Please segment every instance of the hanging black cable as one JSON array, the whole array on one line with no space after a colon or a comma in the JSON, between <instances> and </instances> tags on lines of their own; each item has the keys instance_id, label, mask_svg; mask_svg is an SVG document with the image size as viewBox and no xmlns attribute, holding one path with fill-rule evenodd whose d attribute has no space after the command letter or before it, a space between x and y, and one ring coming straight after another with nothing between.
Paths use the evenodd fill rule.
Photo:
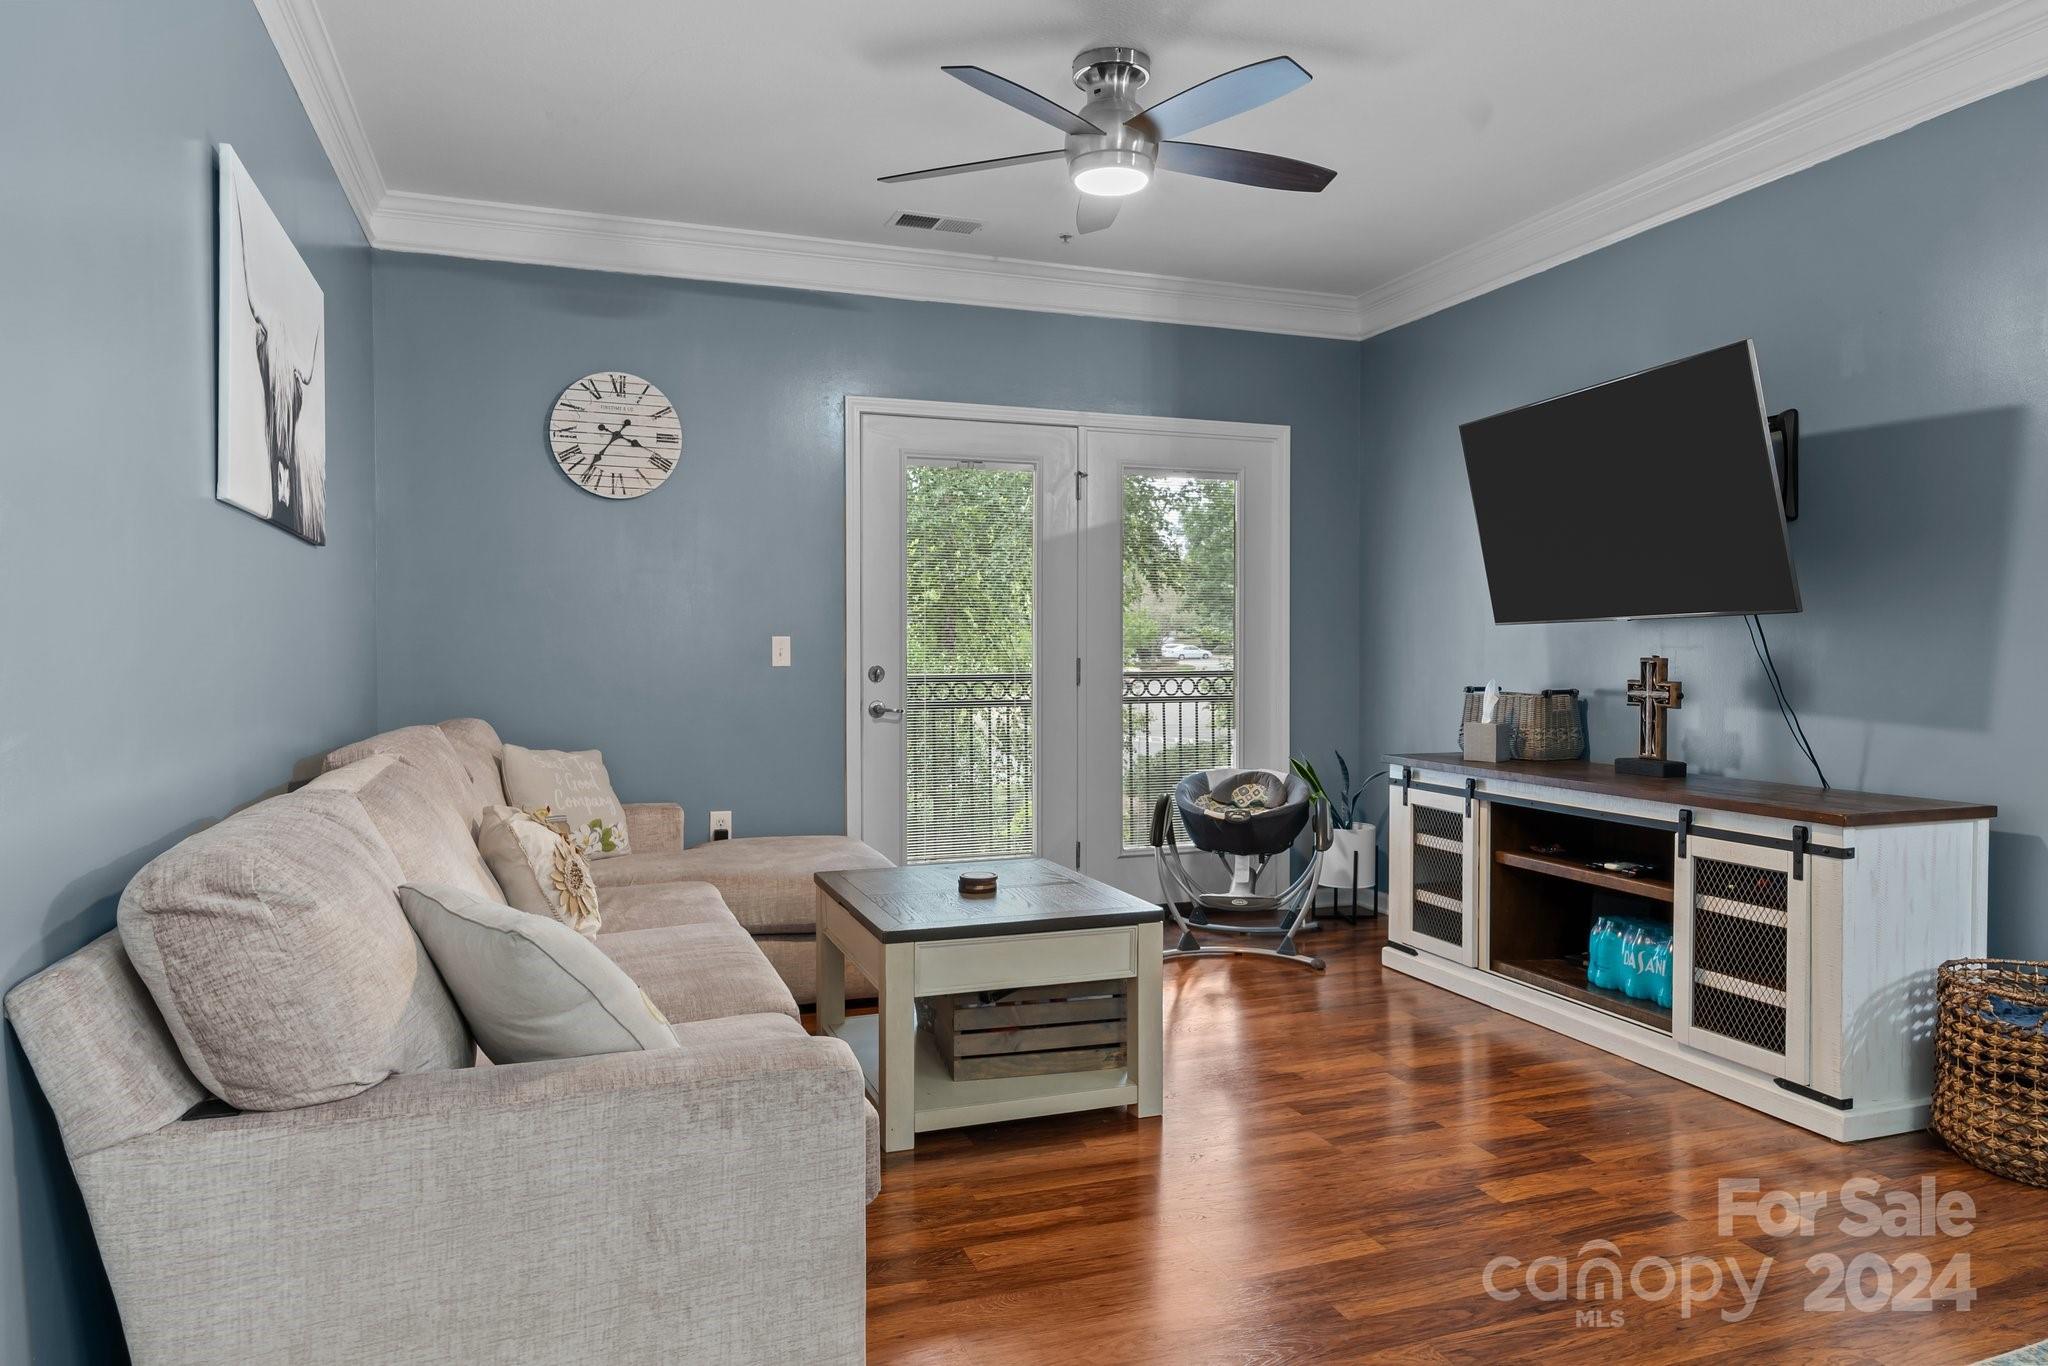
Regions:
<instances>
[{"instance_id":1,"label":"hanging black cable","mask_svg":"<svg viewBox=\"0 0 2048 1366\"><path fill-rule=\"evenodd\" d=\"M1774 661L1760 617L1752 613L1745 617L1745 624L1750 633L1752 646L1763 669L1783 719L1797 746L1813 768L1822 788L1827 790L1831 786L1804 731L1795 709L1790 702Z\"/></svg>"},{"instance_id":2,"label":"hanging black cable","mask_svg":"<svg viewBox=\"0 0 2048 1366\"><path fill-rule=\"evenodd\" d=\"M1760 662L1780 713L1794 739L1796 745L1821 778L1825 787L1826 781L1787 695L1759 621L1753 616L1745 617L1745 627L1749 631L1752 647Z\"/></svg>"},{"instance_id":3,"label":"hanging black cable","mask_svg":"<svg viewBox=\"0 0 2048 1366\"><path fill-rule=\"evenodd\" d=\"M1760 616L1755 618L1757 634L1762 644L1762 654L1774 681L1778 695L1802 749L1820 777L1824 788L1829 785L1821 771L1813 747L1804 730L1795 708L1790 704L1788 695L1771 652Z\"/></svg>"}]
</instances>

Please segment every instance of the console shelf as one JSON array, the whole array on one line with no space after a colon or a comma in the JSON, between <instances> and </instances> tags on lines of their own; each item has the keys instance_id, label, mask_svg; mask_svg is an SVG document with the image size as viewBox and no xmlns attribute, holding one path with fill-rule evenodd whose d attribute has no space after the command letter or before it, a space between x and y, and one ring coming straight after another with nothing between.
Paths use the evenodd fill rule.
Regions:
<instances>
[{"instance_id":1,"label":"console shelf","mask_svg":"<svg viewBox=\"0 0 2048 1366\"><path fill-rule=\"evenodd\" d=\"M1569 880L1605 890L1667 903L1673 902L1674 889L1671 881L1650 876L1633 877L1587 866L1570 858L1512 849L1500 849L1495 852L1495 862L1506 866Z\"/></svg>"},{"instance_id":2,"label":"console shelf","mask_svg":"<svg viewBox=\"0 0 2048 1366\"><path fill-rule=\"evenodd\" d=\"M1587 981L1584 961L1556 958L1515 961L1495 961L1492 969L1495 973L1637 1023L1665 1034L1672 1032L1671 1011L1650 1001L1631 998L1621 992L1594 987Z\"/></svg>"}]
</instances>

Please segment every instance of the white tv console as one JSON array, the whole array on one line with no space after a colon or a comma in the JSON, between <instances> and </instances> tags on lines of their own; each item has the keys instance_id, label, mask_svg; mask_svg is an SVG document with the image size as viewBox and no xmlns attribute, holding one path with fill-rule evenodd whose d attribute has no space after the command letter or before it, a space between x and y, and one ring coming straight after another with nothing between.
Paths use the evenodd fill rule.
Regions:
<instances>
[{"instance_id":1,"label":"white tv console","mask_svg":"<svg viewBox=\"0 0 2048 1366\"><path fill-rule=\"evenodd\" d=\"M1932 1086L1935 969L1943 960L1985 953L1989 806L1693 776L1675 779L1630 776L1593 761L1480 763L1450 754L1392 756L1390 761L1390 925L1384 965L1843 1142L1924 1128ZM1670 1009L1587 985L1584 953L1593 919L1607 913L1670 921L1674 945ZM1647 864L1650 871L1634 878L1587 866L1615 859Z\"/></svg>"}]
</instances>

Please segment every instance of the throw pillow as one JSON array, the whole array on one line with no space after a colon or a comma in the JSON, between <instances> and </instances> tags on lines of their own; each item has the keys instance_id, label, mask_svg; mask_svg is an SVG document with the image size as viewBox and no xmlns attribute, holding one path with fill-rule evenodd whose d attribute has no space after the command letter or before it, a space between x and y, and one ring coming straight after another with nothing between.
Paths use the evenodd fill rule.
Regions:
<instances>
[{"instance_id":1,"label":"throw pillow","mask_svg":"<svg viewBox=\"0 0 2048 1366\"><path fill-rule=\"evenodd\" d=\"M531 810L545 807L552 816L566 821L581 850L593 859L629 852L624 810L613 789L601 752L594 750L576 752L528 749L507 743L501 761L507 801L512 806Z\"/></svg>"},{"instance_id":2,"label":"throw pillow","mask_svg":"<svg viewBox=\"0 0 2048 1366\"><path fill-rule=\"evenodd\" d=\"M602 926L597 889L586 861L562 835L531 814L508 807L489 807L484 810L478 833L478 847L490 871L510 905L523 912L559 921L578 933L593 938Z\"/></svg>"},{"instance_id":3,"label":"throw pillow","mask_svg":"<svg viewBox=\"0 0 2048 1366\"><path fill-rule=\"evenodd\" d=\"M678 1047L677 1038L630 977L593 945L554 920L532 915L447 885L406 885L398 892L403 909L487 1057L499 1065Z\"/></svg>"}]
</instances>

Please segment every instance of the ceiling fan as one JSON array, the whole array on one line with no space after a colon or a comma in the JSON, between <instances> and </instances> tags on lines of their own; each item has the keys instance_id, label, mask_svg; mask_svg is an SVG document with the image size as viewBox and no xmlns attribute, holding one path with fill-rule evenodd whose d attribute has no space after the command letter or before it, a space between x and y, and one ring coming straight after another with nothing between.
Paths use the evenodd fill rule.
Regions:
<instances>
[{"instance_id":1,"label":"ceiling fan","mask_svg":"<svg viewBox=\"0 0 2048 1366\"><path fill-rule=\"evenodd\" d=\"M1136 98L1150 78L1150 58L1135 47L1106 47L1082 51L1074 60L1073 83L1090 98L1079 115L1035 92L975 65L953 65L940 68L964 83L1067 134L1064 148L946 166L881 177L881 183L900 183L1064 158L1072 184L1082 193L1076 226L1084 234L1109 227L1123 198L1146 188L1156 171L1165 170L1269 189L1319 193L1336 175L1333 170L1277 155L1177 140L1180 136L1265 104L1307 84L1312 76L1290 57L1279 56L1218 75L1145 109Z\"/></svg>"}]
</instances>

